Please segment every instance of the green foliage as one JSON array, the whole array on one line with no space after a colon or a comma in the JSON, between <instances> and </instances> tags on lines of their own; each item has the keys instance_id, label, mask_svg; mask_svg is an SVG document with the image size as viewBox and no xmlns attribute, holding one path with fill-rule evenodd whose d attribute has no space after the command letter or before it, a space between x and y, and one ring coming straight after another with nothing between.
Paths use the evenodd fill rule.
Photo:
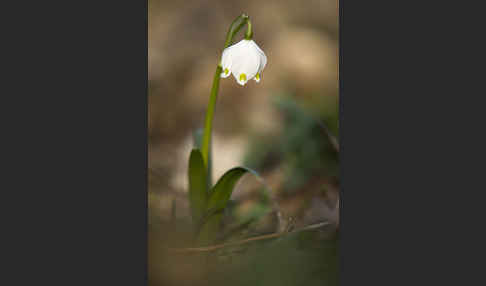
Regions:
<instances>
[{"instance_id":1,"label":"green foliage","mask_svg":"<svg viewBox=\"0 0 486 286\"><path fill-rule=\"evenodd\" d=\"M189 181L189 198L191 211L193 222L199 223L206 211L207 207L208 196L207 187L207 177L203 159L201 153L199 149L193 149L190 156L189 163L189 169L188 173Z\"/></svg>"},{"instance_id":2,"label":"green foliage","mask_svg":"<svg viewBox=\"0 0 486 286\"><path fill-rule=\"evenodd\" d=\"M236 167L226 172L219 180L215 186L211 189L210 196L208 204L208 210L222 210L226 205L230 197L234 187L237 182L244 174L248 172L247 168L240 167Z\"/></svg>"},{"instance_id":3,"label":"green foliage","mask_svg":"<svg viewBox=\"0 0 486 286\"><path fill-rule=\"evenodd\" d=\"M207 175L200 149L193 149L189 159L189 170L188 174L189 180L189 198L192 217L198 244L202 245L211 243L215 240L218 234L223 216L224 211L229 207L230 199L235 186L242 176L248 173L254 174L259 181L262 178L254 171L250 169L242 167L236 167L226 172L211 189L207 181ZM255 219L263 214L266 208L261 207L249 217L245 218L243 223L247 223ZM263 197L264 200L269 198Z\"/></svg>"},{"instance_id":4,"label":"green foliage","mask_svg":"<svg viewBox=\"0 0 486 286\"><path fill-rule=\"evenodd\" d=\"M193 144L194 148L201 150L202 150L202 145L203 141L204 129L200 128L193 132ZM209 153L207 173L207 187L208 191L211 188L212 184L212 151L210 147L209 149Z\"/></svg>"},{"instance_id":5,"label":"green foliage","mask_svg":"<svg viewBox=\"0 0 486 286\"><path fill-rule=\"evenodd\" d=\"M207 206L207 213L205 221L203 223L199 236L199 242L204 244L212 242L216 237L224 210L227 206L235 185L238 181L248 170L241 167L236 167L226 172L218 181L214 187L210 190L210 194Z\"/></svg>"},{"instance_id":6,"label":"green foliage","mask_svg":"<svg viewBox=\"0 0 486 286\"><path fill-rule=\"evenodd\" d=\"M233 168L225 173L218 181L214 187L210 188L207 181L208 178L201 152L199 149L193 149L189 159L189 169L188 173L189 183L189 198L192 217L200 243L208 243L214 240L218 231L222 216L222 213L227 206L235 185L242 176L251 170L240 167ZM197 139L194 141L197 143Z\"/></svg>"},{"instance_id":7,"label":"green foliage","mask_svg":"<svg viewBox=\"0 0 486 286\"><path fill-rule=\"evenodd\" d=\"M286 181L283 185L285 191L289 192L297 190L316 177L339 177L339 155L329 138L328 134L336 136L332 130L337 130L336 119L333 107L322 108L316 107L321 113L311 116L294 100L290 97L276 97L273 102L275 107L282 114L284 121L284 127L280 134L268 136L264 134L257 134L253 140L246 154L244 164L253 168L261 170L269 170L278 165L284 168Z\"/></svg>"}]
</instances>

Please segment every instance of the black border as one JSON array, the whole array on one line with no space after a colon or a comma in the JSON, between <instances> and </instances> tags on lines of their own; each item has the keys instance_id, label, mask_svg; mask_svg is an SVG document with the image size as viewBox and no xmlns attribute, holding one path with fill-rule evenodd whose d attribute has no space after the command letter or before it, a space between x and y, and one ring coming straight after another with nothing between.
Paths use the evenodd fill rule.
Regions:
<instances>
[{"instance_id":1,"label":"black border","mask_svg":"<svg viewBox=\"0 0 486 286\"><path fill-rule=\"evenodd\" d=\"M2 41L9 50L3 54L8 58L3 65L9 75L2 87L10 89L1 93L10 102L2 104L7 125L2 135L2 160L8 171L2 178L0 188L8 198L2 199L5 204L3 217L9 221L2 230L6 248L2 253L7 265L1 279L9 280L1 285L147 285L147 46L147 1L83 1L68 3L63 2L21 3L21 7L4 8L13 18L4 20L10 25Z\"/></svg>"}]
</instances>

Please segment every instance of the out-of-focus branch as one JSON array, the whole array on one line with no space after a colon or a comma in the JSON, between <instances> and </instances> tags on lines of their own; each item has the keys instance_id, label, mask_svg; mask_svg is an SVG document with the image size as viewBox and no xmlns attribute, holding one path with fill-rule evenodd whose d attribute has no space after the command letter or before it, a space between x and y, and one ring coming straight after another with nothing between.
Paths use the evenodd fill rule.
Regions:
<instances>
[{"instance_id":1,"label":"out-of-focus branch","mask_svg":"<svg viewBox=\"0 0 486 286\"><path fill-rule=\"evenodd\" d=\"M212 251L226 247L240 245L248 243L255 241L268 239L280 237L288 234L293 233L316 229L327 225L332 224L329 222L323 222L319 223L310 225L290 231L281 232L263 235L249 238L237 241L220 244L209 246L204 247L182 248L169 248L168 250L172 252L180 253L184 253L203 252Z\"/></svg>"},{"instance_id":2,"label":"out-of-focus branch","mask_svg":"<svg viewBox=\"0 0 486 286\"><path fill-rule=\"evenodd\" d=\"M340 148L339 147L339 143L337 139L334 135L332 135L328 127L323 122L319 121L319 125L323 130L324 132L327 136L333 147L335 151L339 153Z\"/></svg>"}]
</instances>

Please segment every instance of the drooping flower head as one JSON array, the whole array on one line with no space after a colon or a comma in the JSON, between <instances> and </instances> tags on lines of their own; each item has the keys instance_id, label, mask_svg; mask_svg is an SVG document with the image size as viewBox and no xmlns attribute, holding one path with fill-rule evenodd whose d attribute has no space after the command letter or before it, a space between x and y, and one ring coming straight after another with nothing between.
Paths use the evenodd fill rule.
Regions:
<instances>
[{"instance_id":1,"label":"drooping flower head","mask_svg":"<svg viewBox=\"0 0 486 286\"><path fill-rule=\"evenodd\" d=\"M232 74L240 85L244 85L253 78L257 82L259 82L261 78L262 72L267 62L267 58L264 53L253 40L244 39L239 42L227 48L223 51L221 62L222 70L221 77L225 78Z\"/></svg>"}]
</instances>

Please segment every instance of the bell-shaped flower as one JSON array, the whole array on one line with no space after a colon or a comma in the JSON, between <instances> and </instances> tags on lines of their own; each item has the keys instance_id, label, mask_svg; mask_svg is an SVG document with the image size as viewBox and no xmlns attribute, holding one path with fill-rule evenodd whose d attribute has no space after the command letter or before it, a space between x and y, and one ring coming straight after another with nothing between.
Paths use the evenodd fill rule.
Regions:
<instances>
[{"instance_id":1,"label":"bell-shaped flower","mask_svg":"<svg viewBox=\"0 0 486 286\"><path fill-rule=\"evenodd\" d=\"M239 42L227 48L223 52L221 62L222 70L221 77L225 78L232 74L240 85L244 85L253 78L257 82L259 82L261 78L263 70L267 62L267 58L264 53L253 40L244 39Z\"/></svg>"}]
</instances>

